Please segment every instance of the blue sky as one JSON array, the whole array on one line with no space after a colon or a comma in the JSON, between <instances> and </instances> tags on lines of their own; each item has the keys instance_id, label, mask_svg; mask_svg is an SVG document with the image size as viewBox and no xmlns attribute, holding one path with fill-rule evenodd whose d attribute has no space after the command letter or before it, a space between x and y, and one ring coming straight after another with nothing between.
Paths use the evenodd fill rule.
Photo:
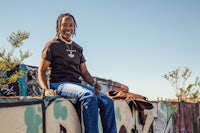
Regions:
<instances>
[{"instance_id":1,"label":"blue sky","mask_svg":"<svg viewBox=\"0 0 200 133\"><path fill-rule=\"evenodd\" d=\"M70 0L36 0L32 1L22 0L15 1L11 0L2 0L0 6L0 14L1 18L0 25L0 49L4 48L9 49L10 45L6 38L13 32L20 30L30 32L30 36L28 40L24 41L23 50L28 49L33 55L24 61L24 64L38 66L42 49L47 42L55 36L57 16L61 13L69 12L74 15L78 25L77 35L72 39L84 48L84 52L88 69L93 76L110 79L127 85L131 92L146 96L151 100L155 100L159 97L168 98L175 98L175 91L167 80L163 78L163 75L177 68L189 67L192 72L191 83L195 77L200 76L200 0L110 0L103 0L99 1L89 0L80 1Z\"/></svg>"}]
</instances>

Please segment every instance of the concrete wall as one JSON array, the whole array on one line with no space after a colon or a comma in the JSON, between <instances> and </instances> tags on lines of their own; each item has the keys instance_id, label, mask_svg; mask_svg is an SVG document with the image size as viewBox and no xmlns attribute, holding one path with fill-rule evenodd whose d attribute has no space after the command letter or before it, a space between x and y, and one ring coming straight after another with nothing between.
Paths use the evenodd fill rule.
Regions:
<instances>
[{"instance_id":1,"label":"concrete wall","mask_svg":"<svg viewBox=\"0 0 200 133\"><path fill-rule=\"evenodd\" d=\"M72 100L56 97L49 97L44 99L35 97L19 97L5 98L1 97L0 100L0 133L81 133L82 128L82 122L80 114L76 112L80 112L80 106L77 107L76 100ZM177 103L157 102L153 102L154 108L150 110L144 110L144 119L145 123L144 125L140 124L141 119L140 114L130 103L130 101L120 100L114 100L116 120L117 124L117 129L118 133L200 133L200 103L185 103L181 102ZM99 132L102 133L102 128L100 118L99 121Z\"/></svg>"},{"instance_id":2,"label":"concrete wall","mask_svg":"<svg viewBox=\"0 0 200 133\"><path fill-rule=\"evenodd\" d=\"M38 67L21 64L11 71L5 72L1 75L0 73L0 78L9 77L9 75L17 71L21 70L26 74L21 77L14 83L2 86L0 86L0 95L3 97L0 97L0 133L81 133L82 129L81 109L80 104L76 104L76 100L72 100L56 97L47 97L44 99L40 97L43 92L39 84L37 77L37 71ZM200 133L200 103L192 103L176 102L172 103L166 102L152 102L154 108L150 110L144 110L143 112L139 112L134 108L134 104L130 101L120 100L114 100L116 120L118 133ZM99 83L102 89L101 93L105 93L109 91L113 91L124 90L128 91L129 89L126 85L110 80L105 79L96 77L96 79ZM99 121L99 132L102 133L102 128L100 118Z\"/></svg>"}]
</instances>

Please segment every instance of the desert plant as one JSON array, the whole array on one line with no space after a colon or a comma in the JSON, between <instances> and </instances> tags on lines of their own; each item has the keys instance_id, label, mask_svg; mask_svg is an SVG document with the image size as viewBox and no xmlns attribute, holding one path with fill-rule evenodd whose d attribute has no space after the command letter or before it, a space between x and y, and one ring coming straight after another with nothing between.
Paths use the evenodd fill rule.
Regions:
<instances>
[{"instance_id":1,"label":"desert plant","mask_svg":"<svg viewBox=\"0 0 200 133\"><path fill-rule=\"evenodd\" d=\"M10 71L11 71L22 63L24 60L25 59L31 56L31 52L30 54L28 49L24 52L19 48L23 45L23 41L29 38L29 33L24 31L17 31L16 33L12 32L8 39L9 43L10 41L11 47L10 51L7 52L5 48L3 48L0 52L0 85L3 85L11 83L16 82L17 79L24 74L22 71L23 70L17 71L17 70L12 72L12 74L8 76L5 74ZM15 55L15 51L18 50L18 53L16 54L20 54L17 56Z\"/></svg>"},{"instance_id":2,"label":"desert plant","mask_svg":"<svg viewBox=\"0 0 200 133\"><path fill-rule=\"evenodd\" d=\"M164 75L163 77L169 81L172 86L175 90L176 92L176 96L178 99L179 100L184 100L189 98L190 99L194 100L198 98L200 94L200 90L199 92L200 86L200 81L199 77L196 77L196 79L194 83L187 83L187 82L190 77L192 73L188 67L185 67L183 71L180 70L180 68L176 68L178 69L171 71L173 72L169 72L169 73Z\"/></svg>"}]
</instances>

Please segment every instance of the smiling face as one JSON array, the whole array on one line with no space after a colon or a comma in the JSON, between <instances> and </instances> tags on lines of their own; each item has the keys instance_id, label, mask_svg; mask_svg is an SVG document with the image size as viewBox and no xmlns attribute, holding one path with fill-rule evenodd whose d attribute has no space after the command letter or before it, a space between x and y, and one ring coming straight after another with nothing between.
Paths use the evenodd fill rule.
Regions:
<instances>
[{"instance_id":1,"label":"smiling face","mask_svg":"<svg viewBox=\"0 0 200 133\"><path fill-rule=\"evenodd\" d=\"M75 29L74 22L73 18L70 16L64 16L61 21L60 30L60 32L62 36L65 40L70 41L71 40L71 36L73 35Z\"/></svg>"}]
</instances>

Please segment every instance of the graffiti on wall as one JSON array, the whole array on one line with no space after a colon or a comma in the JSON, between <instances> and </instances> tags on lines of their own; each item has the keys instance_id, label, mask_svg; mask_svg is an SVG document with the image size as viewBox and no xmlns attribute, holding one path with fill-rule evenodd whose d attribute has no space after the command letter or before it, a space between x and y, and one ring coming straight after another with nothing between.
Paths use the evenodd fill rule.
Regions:
<instances>
[{"instance_id":1,"label":"graffiti on wall","mask_svg":"<svg viewBox=\"0 0 200 133\"><path fill-rule=\"evenodd\" d=\"M81 133L84 129L81 114L81 105L77 104L76 100L60 98L61 97L42 98L42 90L39 85L37 77L37 67L29 66L21 64L16 70L22 70L27 74L24 76L19 78L16 83L10 84L5 86L1 86L0 91L1 95L6 96L13 96L11 97L0 97L0 133L18 132L23 133L50 133L54 132L71 133ZM200 103L171 102L151 102L154 108L143 112L138 111L128 100L114 100L115 112L118 133L200 133ZM102 88L102 93L115 90L129 90L127 86L123 84L117 82L96 77L96 79L99 83ZM101 121L99 118L99 132L102 133L103 131Z\"/></svg>"},{"instance_id":2,"label":"graffiti on wall","mask_svg":"<svg viewBox=\"0 0 200 133\"><path fill-rule=\"evenodd\" d=\"M45 99L25 98L27 99L15 98L14 99L8 98L0 98L0 132L4 132L37 133L44 133L59 132L66 133L68 132L73 133L82 132L82 119L77 112L76 107L77 105L73 102L71 100L57 97L54 97L53 100ZM200 132L200 123L199 121L200 103L192 103L176 102L172 103L168 102L153 102L154 108L150 110L145 110L144 113L145 119L145 123L141 125L139 114L139 112L129 105L129 101L123 100L114 100L115 112L116 117L117 129L118 133L195 133ZM99 119L99 132L102 133L101 121Z\"/></svg>"}]
</instances>

